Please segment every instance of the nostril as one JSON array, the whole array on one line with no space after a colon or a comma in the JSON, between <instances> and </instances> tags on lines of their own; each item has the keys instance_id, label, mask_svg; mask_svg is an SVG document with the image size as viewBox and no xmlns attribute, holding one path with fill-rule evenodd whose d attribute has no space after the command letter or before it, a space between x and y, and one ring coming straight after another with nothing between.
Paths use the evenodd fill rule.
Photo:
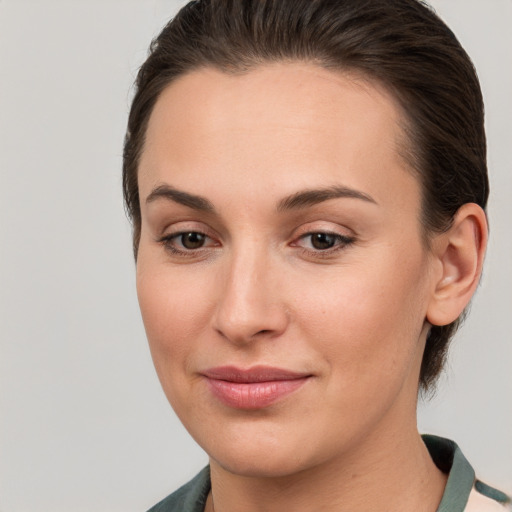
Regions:
<instances>
[{"instance_id":1,"label":"nostril","mask_svg":"<svg viewBox=\"0 0 512 512\"><path fill-rule=\"evenodd\" d=\"M255 336L262 334L266 334L271 332L271 330L265 329L263 330L261 330L256 333Z\"/></svg>"}]
</instances>

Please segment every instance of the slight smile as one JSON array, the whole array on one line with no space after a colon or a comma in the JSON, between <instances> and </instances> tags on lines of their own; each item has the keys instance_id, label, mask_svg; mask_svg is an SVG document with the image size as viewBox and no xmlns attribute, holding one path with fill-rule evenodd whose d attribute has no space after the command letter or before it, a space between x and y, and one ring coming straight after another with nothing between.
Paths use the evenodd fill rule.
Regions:
<instances>
[{"instance_id":1,"label":"slight smile","mask_svg":"<svg viewBox=\"0 0 512 512\"><path fill-rule=\"evenodd\" d=\"M226 405L233 408L242 409L259 409L269 406L302 387L312 376L311 374L301 373L283 369L264 366L258 366L247 369L243 369L232 366L212 368L201 373L207 380L208 386L213 395Z\"/></svg>"}]
</instances>

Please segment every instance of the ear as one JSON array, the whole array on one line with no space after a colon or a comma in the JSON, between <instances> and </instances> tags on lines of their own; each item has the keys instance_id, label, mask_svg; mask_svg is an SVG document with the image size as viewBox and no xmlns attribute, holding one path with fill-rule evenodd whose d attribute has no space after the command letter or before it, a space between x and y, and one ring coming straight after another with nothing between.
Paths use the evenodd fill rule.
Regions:
<instances>
[{"instance_id":1,"label":"ear","mask_svg":"<svg viewBox=\"0 0 512 512\"><path fill-rule=\"evenodd\" d=\"M482 269L488 235L488 227L485 213L480 206L473 203L463 204L456 214L452 225L448 231L437 236L432 243L434 256L437 270L434 277L433 290L427 313L427 319L430 324L439 326L446 325L456 320L470 301L478 285Z\"/></svg>"}]
</instances>

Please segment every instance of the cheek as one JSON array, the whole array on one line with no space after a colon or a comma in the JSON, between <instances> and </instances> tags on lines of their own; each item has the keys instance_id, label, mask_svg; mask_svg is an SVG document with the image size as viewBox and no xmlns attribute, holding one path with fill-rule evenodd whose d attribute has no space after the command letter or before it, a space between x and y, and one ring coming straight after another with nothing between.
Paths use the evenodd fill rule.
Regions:
<instances>
[{"instance_id":1,"label":"cheek","mask_svg":"<svg viewBox=\"0 0 512 512\"><path fill-rule=\"evenodd\" d=\"M400 380L421 348L419 341L425 318L425 289L421 254L409 256L406 261L392 251L383 252L380 257L368 260L364 266L348 266L319 279L304 281L305 287L295 304L297 320L310 339L324 355L332 371L342 375L344 384L351 386L356 379L359 385L368 380L368 384L381 378L391 379L393 375Z\"/></svg>"},{"instance_id":2,"label":"cheek","mask_svg":"<svg viewBox=\"0 0 512 512\"><path fill-rule=\"evenodd\" d=\"M163 381L179 374L179 372L169 372L170 368L186 368L188 359L200 337L199 333L204 330L209 318L208 284L202 279L198 280L191 275L183 273L179 269L171 271L166 265L159 265L145 260L142 256L137 263L137 294L144 324L153 360L159 377Z\"/></svg>"}]
</instances>

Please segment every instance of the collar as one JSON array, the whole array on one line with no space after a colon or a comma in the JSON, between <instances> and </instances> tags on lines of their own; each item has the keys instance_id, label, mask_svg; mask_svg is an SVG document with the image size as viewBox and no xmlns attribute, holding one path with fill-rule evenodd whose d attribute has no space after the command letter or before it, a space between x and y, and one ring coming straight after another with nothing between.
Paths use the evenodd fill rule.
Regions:
<instances>
[{"instance_id":1,"label":"collar","mask_svg":"<svg viewBox=\"0 0 512 512\"><path fill-rule=\"evenodd\" d=\"M448 474L448 478L441 502L438 508L437 512L463 512L466 506L470 493L473 488L475 481L475 473L472 467L461 451L457 444L451 440L431 435L423 435L422 437L434 462L441 471Z\"/></svg>"}]
</instances>

